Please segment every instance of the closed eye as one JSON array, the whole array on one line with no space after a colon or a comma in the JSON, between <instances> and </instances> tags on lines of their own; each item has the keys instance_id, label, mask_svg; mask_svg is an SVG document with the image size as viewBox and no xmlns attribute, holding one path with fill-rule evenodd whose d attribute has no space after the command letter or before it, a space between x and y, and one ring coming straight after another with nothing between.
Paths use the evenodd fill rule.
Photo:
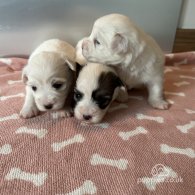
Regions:
<instances>
[{"instance_id":1,"label":"closed eye","mask_svg":"<svg viewBox=\"0 0 195 195\"><path fill-rule=\"evenodd\" d=\"M53 83L52 86L54 88L58 90L59 89L63 86L63 83L59 82L55 82L57 83Z\"/></svg>"},{"instance_id":2,"label":"closed eye","mask_svg":"<svg viewBox=\"0 0 195 195\"><path fill-rule=\"evenodd\" d=\"M103 109L107 107L111 101L112 98L109 96L101 96L97 98L96 98L95 102L98 104L101 109Z\"/></svg>"},{"instance_id":3,"label":"closed eye","mask_svg":"<svg viewBox=\"0 0 195 195\"><path fill-rule=\"evenodd\" d=\"M96 39L94 39L94 45L100 45L100 42Z\"/></svg>"}]
</instances>

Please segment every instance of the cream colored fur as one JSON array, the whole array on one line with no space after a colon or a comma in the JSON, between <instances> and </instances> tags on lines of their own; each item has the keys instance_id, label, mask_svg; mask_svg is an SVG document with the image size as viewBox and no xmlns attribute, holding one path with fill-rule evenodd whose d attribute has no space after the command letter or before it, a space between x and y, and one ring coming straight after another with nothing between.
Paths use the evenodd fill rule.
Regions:
<instances>
[{"instance_id":1,"label":"cream colored fur","mask_svg":"<svg viewBox=\"0 0 195 195\"><path fill-rule=\"evenodd\" d=\"M93 27L92 31L89 37L82 39L78 44L76 48L77 57L76 58L78 62L83 63L85 59L90 62L96 62L105 64L113 66L121 79L127 85L129 89L133 88L141 84L145 84L148 88L149 96L148 100L149 104L155 108L162 109L167 109L168 105L167 101L163 99L164 63L164 55L160 48L153 38L148 35L139 28L127 17L123 15L117 14L111 14L102 17L96 20Z\"/></svg>"},{"instance_id":2,"label":"cream colored fur","mask_svg":"<svg viewBox=\"0 0 195 195\"><path fill-rule=\"evenodd\" d=\"M35 50L31 55L26 66L23 70L22 78L26 86L26 95L24 104L20 114L24 118L29 118L38 115L39 111L56 110L63 108L65 105L67 97L71 89L71 86L73 82L73 71L76 69L75 64L75 49L69 44L63 41L57 39L53 39L44 42L39 46ZM54 88L54 83L63 84L59 89ZM65 115L69 115L70 108L65 109ZM49 106L52 105L52 108L47 109L46 106ZM37 90L33 90L34 87Z\"/></svg>"}]
</instances>

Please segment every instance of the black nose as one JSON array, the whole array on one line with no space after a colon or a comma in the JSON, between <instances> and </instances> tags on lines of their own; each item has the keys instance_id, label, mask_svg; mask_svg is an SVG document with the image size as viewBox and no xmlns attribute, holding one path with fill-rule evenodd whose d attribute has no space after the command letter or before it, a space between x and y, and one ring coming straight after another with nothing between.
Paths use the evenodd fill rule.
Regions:
<instances>
[{"instance_id":1,"label":"black nose","mask_svg":"<svg viewBox=\"0 0 195 195\"><path fill-rule=\"evenodd\" d=\"M52 109L53 105L51 104L47 104L49 105L44 105L45 109Z\"/></svg>"},{"instance_id":2,"label":"black nose","mask_svg":"<svg viewBox=\"0 0 195 195\"><path fill-rule=\"evenodd\" d=\"M83 115L83 117L85 120L89 120L93 117L90 115Z\"/></svg>"}]
</instances>

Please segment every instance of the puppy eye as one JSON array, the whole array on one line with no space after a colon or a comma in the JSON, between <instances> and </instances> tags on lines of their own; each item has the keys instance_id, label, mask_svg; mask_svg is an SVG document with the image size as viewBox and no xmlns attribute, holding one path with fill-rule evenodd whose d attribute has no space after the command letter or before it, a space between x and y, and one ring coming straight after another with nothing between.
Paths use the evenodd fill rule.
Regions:
<instances>
[{"instance_id":1,"label":"puppy eye","mask_svg":"<svg viewBox=\"0 0 195 195\"><path fill-rule=\"evenodd\" d=\"M77 101L81 100L81 99L83 96L84 95L80 92L76 90L74 92L74 97L75 101Z\"/></svg>"},{"instance_id":2,"label":"puppy eye","mask_svg":"<svg viewBox=\"0 0 195 195\"><path fill-rule=\"evenodd\" d=\"M32 86L32 90L35 91L37 90L37 87L36 86Z\"/></svg>"},{"instance_id":3,"label":"puppy eye","mask_svg":"<svg viewBox=\"0 0 195 195\"><path fill-rule=\"evenodd\" d=\"M96 39L94 39L94 44L96 45L100 45L100 42Z\"/></svg>"},{"instance_id":4,"label":"puppy eye","mask_svg":"<svg viewBox=\"0 0 195 195\"><path fill-rule=\"evenodd\" d=\"M96 101L97 103L101 109L105 109L109 104L111 100L111 97L99 97Z\"/></svg>"},{"instance_id":5,"label":"puppy eye","mask_svg":"<svg viewBox=\"0 0 195 195\"><path fill-rule=\"evenodd\" d=\"M55 83L51 86L56 89L60 89L62 87L63 83Z\"/></svg>"}]
</instances>

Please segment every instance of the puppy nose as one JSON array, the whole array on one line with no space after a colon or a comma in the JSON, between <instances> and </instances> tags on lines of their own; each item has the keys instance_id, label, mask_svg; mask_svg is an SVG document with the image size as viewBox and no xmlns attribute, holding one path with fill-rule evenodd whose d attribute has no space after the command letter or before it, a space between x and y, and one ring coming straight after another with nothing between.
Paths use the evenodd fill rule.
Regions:
<instances>
[{"instance_id":1,"label":"puppy nose","mask_svg":"<svg viewBox=\"0 0 195 195\"><path fill-rule=\"evenodd\" d=\"M44 105L45 109L52 109L53 105L51 104L47 104L49 105Z\"/></svg>"},{"instance_id":2,"label":"puppy nose","mask_svg":"<svg viewBox=\"0 0 195 195\"><path fill-rule=\"evenodd\" d=\"M93 117L90 115L83 115L83 117L85 120L89 120Z\"/></svg>"}]
</instances>

